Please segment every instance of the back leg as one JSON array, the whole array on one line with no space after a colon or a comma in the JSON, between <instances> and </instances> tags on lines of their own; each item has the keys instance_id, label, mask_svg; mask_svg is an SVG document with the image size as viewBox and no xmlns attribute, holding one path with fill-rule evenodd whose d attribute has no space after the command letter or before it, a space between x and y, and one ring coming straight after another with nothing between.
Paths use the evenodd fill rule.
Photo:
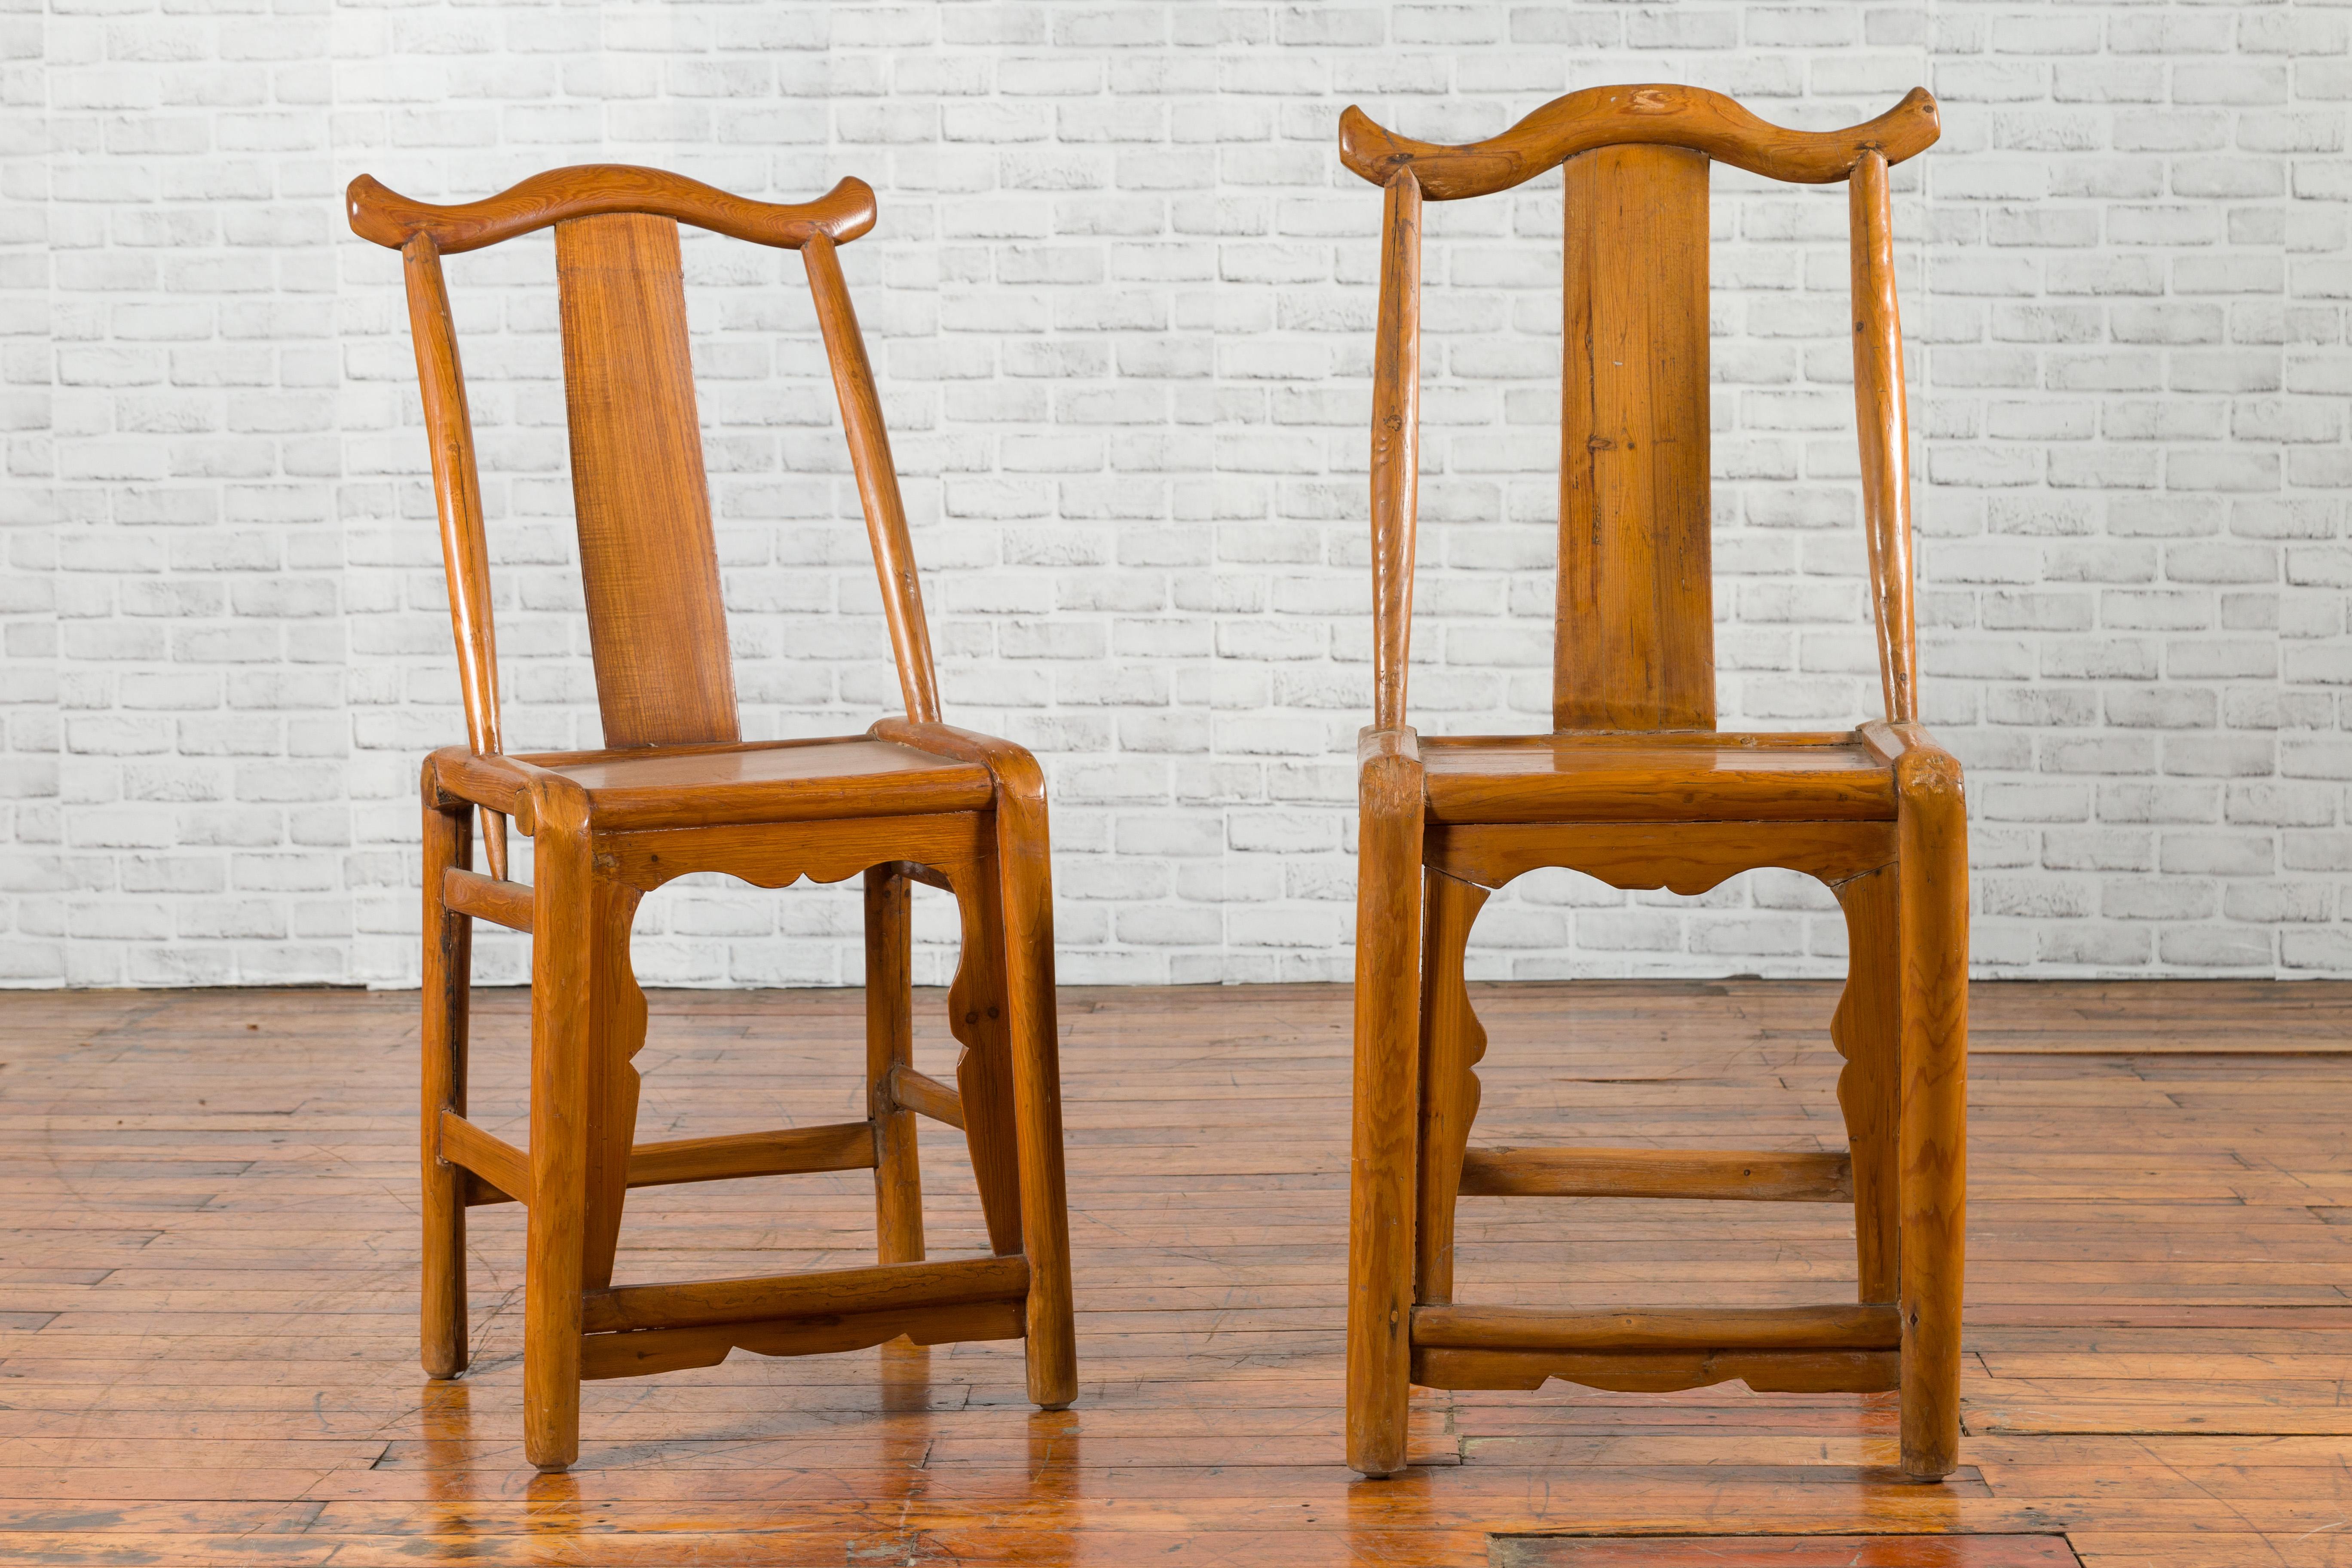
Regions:
<instances>
[{"instance_id":1,"label":"back leg","mask_svg":"<svg viewBox=\"0 0 2352 1568\"><path fill-rule=\"evenodd\" d=\"M1023 1252L1017 1140L1013 1092L1010 1026L1006 1009L1004 960L996 876L992 862L956 867L950 875L961 917L962 937L959 965L949 995L950 1030L964 1048L956 1069L968 1146L993 1253L1007 1257Z\"/></svg>"},{"instance_id":2,"label":"back leg","mask_svg":"<svg viewBox=\"0 0 2352 1568\"><path fill-rule=\"evenodd\" d=\"M458 1377L468 1361L466 1257L465 1172L440 1157L440 1126L443 1110L465 1113L469 1016L471 920L448 910L443 901L444 873L450 868L470 868L474 811L470 805L443 808L430 762L424 773L423 950L421 1146L422 1168L421 1362L428 1375L441 1379Z\"/></svg>"},{"instance_id":3,"label":"back leg","mask_svg":"<svg viewBox=\"0 0 2352 1568\"><path fill-rule=\"evenodd\" d=\"M890 1079L895 1068L912 1065L910 883L902 868L895 864L870 868L864 875L866 955L866 1061L869 1116L875 1121L877 1156L875 1173L878 1261L886 1264L923 1261L925 1256L916 1116L894 1102Z\"/></svg>"},{"instance_id":4,"label":"back leg","mask_svg":"<svg viewBox=\"0 0 2352 1568\"><path fill-rule=\"evenodd\" d=\"M1897 1147L1900 1038L1897 873L1890 866L1852 879L1833 889L1846 915L1849 935L1849 975L1831 1026L1832 1038L1845 1060L1837 1092L1848 1135L1855 1206L1860 1300L1875 1304L1897 1301L1900 1256Z\"/></svg>"}]
</instances>

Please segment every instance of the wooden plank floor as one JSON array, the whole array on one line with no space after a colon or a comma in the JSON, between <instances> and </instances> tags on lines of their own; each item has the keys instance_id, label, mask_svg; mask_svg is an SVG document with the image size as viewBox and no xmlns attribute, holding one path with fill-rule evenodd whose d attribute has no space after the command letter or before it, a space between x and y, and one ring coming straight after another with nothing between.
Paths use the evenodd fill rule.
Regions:
<instances>
[{"instance_id":1,"label":"wooden plank floor","mask_svg":"<svg viewBox=\"0 0 2352 1568\"><path fill-rule=\"evenodd\" d=\"M1408 1477L1353 1483L1339 1463L1349 1001L1333 987L1066 991L1063 1016L1083 1395L1066 1414L1025 1405L1017 1345L878 1350L589 1385L576 1472L538 1479L520 1455L520 1211L473 1214L475 1371L460 1384L428 1385L415 1362L415 995L324 992L17 994L0 997L0 1562L128 1564L1162 1563L1485 1564L1527 1563L1654 1560L1521 1538L1547 1533L2065 1533L2084 1563L2242 1568L2352 1566L2352 985L2177 984L1979 987L1965 1467L1942 1488L1897 1480L1891 1396L1752 1395L1741 1385L1647 1397L1579 1390L1419 1396ZM1572 983L1480 988L1492 1037L1481 1141L1812 1148L1839 1146L1824 984ZM1834 1206L1475 1199L1463 1203L1463 1299L1575 1305L1835 1301L1852 1295L1851 1216ZM656 994L641 1137L685 1136L855 1118L861 997L855 993ZM871 1258L869 1179L856 1172L636 1194L624 1235L624 1280L848 1265ZM478 1002L476 1112L520 1141L522 996L484 992ZM954 1134L924 1127L933 1255L979 1250L978 1212ZM1752 1559L1987 1565L2043 1561L2042 1547L1982 1541ZM918 1058L943 1075L952 1049L927 993Z\"/></svg>"}]
</instances>

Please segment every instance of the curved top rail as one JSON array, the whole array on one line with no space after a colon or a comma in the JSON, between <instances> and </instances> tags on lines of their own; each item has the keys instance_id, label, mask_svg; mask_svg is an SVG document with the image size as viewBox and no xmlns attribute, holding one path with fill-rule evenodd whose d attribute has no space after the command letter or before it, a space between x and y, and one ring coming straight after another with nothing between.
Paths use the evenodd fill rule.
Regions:
<instances>
[{"instance_id":1,"label":"curved top rail","mask_svg":"<svg viewBox=\"0 0 2352 1568\"><path fill-rule=\"evenodd\" d=\"M441 254L453 254L492 245L567 219L616 213L646 213L670 218L751 242L796 249L819 232L842 244L870 231L877 216L874 192L864 181L845 177L822 197L801 205L754 202L666 171L623 164L587 164L556 169L530 176L499 195L468 204L436 205L402 196L363 174L347 187L347 212L352 232L387 247L399 248L419 233L429 236Z\"/></svg>"},{"instance_id":2,"label":"curved top rail","mask_svg":"<svg viewBox=\"0 0 2352 1568\"><path fill-rule=\"evenodd\" d=\"M1893 109L1866 123L1833 132L1808 132L1771 125L1721 93L1685 86L1648 84L1594 88L1556 99L1493 139L1457 147L1420 142L1388 132L1352 105L1340 117L1339 147L1344 165L1369 182L1382 185L1401 167L1411 166L1427 199L1446 201L1509 190L1585 151L1613 144L1647 143L1685 147L1769 178L1797 183L1832 183L1845 179L1865 151L1879 150L1892 165L1932 146L1941 133L1937 104L1927 89L1916 88Z\"/></svg>"}]
</instances>

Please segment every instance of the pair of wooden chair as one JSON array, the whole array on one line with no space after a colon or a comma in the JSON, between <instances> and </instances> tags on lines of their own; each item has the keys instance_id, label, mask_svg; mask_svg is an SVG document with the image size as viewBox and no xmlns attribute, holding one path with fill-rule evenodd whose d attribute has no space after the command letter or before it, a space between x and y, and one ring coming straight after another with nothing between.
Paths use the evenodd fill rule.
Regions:
<instances>
[{"instance_id":1,"label":"pair of wooden chair","mask_svg":"<svg viewBox=\"0 0 2352 1568\"><path fill-rule=\"evenodd\" d=\"M1922 1478L1951 1468L1957 1437L1966 879L1958 767L1917 728L1902 384L1888 229L1886 167L1935 140L1935 106L1922 92L1867 126L1816 135L1771 128L1714 93L1652 86L1576 93L1478 145L1430 147L1343 117L1342 161L1387 192L1372 424L1376 721L1364 733L1348 1352L1348 1463L1374 1477L1402 1468L1408 1386L1535 1387L1552 1375L1618 1387L1675 1387L1741 1377L1759 1388L1903 1389L1903 1464ZM716 1363L735 1348L792 1355L884 1342L1024 1338L1030 1397L1049 1408L1072 1400L1076 1376L1058 1091L1045 798L1038 766L1022 748L942 724L915 566L875 386L835 252L875 223L872 191L852 179L809 205L757 204L657 171L596 165L552 172L466 206L416 204L362 176L348 192L353 230L403 253L469 738L425 764L424 1365L440 1378L466 1365L465 1208L526 1204L525 1448L543 1470L577 1458L580 1380ZM1835 1024L1852 1153L1746 1155L1468 1149L1482 1037L1463 982L1463 945L1487 892L1536 866L1574 866L1621 886L1698 891L1750 867L1792 866L1835 886L1853 931L1853 973ZM1888 717L1848 735L1715 734L1708 551L1706 190L1710 157L1784 180L1852 182L1857 383L1866 517ZM1567 356L1555 733L1423 742L1403 721L1414 521L1420 204L1505 190L1567 164ZM688 358L677 224L802 252L864 504L906 710L859 737L765 744L740 741ZM703 869L768 886L866 876L868 1118L835 1126L655 1143L633 1139L645 1005L628 963L629 923L645 891ZM606 749L523 757L502 751L485 539L466 396L439 258L554 226L580 555ZM1573 1315L1453 1304L1453 1205L1458 1193L1836 1198L1857 1204L1862 1301L1854 1307ZM669 1285L614 1285L617 1231L628 1188L746 1175L873 1168L879 1263L867 1268ZM530 1145L517 1149L466 1119L467 1002L473 919L533 936ZM911 1067L908 882L950 890L963 917L950 1024L965 1048L953 1089ZM961 1128L976 1171L992 1257L925 1261L913 1115ZM532 884L509 879L508 820L534 840Z\"/></svg>"}]
</instances>

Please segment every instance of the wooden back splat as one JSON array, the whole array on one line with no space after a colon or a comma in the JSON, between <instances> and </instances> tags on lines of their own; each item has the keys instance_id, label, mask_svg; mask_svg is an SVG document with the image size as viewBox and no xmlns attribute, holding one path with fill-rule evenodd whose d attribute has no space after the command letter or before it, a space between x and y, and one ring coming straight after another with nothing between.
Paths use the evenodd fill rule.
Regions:
<instances>
[{"instance_id":1,"label":"wooden back splat","mask_svg":"<svg viewBox=\"0 0 2352 1568\"><path fill-rule=\"evenodd\" d=\"M1580 153L1565 162L1566 219L1560 524L1554 707L1557 730L1713 730L1715 720L1710 547L1707 158L1698 152L1664 145L1615 144Z\"/></svg>"},{"instance_id":2,"label":"wooden back splat","mask_svg":"<svg viewBox=\"0 0 2352 1568\"><path fill-rule=\"evenodd\" d=\"M677 222L665 216L619 212L570 219L556 225L556 248L580 560L606 747L737 741L740 731L689 354Z\"/></svg>"},{"instance_id":3,"label":"wooden back splat","mask_svg":"<svg viewBox=\"0 0 2352 1568\"><path fill-rule=\"evenodd\" d=\"M1833 132L1801 132L1769 124L1718 93L1663 83L1588 89L1552 101L1491 139L1457 147L1417 142L1383 129L1353 106L1340 117L1342 164L1388 193L1374 378L1370 504L1374 585L1376 729L1404 729L1416 481L1421 203L1494 195L1562 166L1566 205L1561 499L1554 708L1556 731L1713 731L1715 722L1710 537L1707 163L1713 159L1780 182L1851 184L1855 388L1874 608L1889 719L1916 718L1916 619L1911 576L1907 434L1892 261L1887 170L1935 142L1940 128L1934 98L1917 89L1875 120Z\"/></svg>"},{"instance_id":4,"label":"wooden back splat","mask_svg":"<svg viewBox=\"0 0 2352 1568\"><path fill-rule=\"evenodd\" d=\"M555 226L581 559L606 746L737 741L740 733L687 337L677 225L682 222L761 245L806 251L880 575L898 670L910 718L937 720L936 683L904 517L866 355L834 249L870 231L877 216L872 189L852 178L806 204L753 202L665 171L603 163L547 171L487 199L446 206L412 200L362 174L346 190L347 216L355 234L404 253L470 745L480 755L502 750L487 552L466 394L439 258ZM485 832L494 877L505 878L504 818L491 814Z\"/></svg>"}]
</instances>

